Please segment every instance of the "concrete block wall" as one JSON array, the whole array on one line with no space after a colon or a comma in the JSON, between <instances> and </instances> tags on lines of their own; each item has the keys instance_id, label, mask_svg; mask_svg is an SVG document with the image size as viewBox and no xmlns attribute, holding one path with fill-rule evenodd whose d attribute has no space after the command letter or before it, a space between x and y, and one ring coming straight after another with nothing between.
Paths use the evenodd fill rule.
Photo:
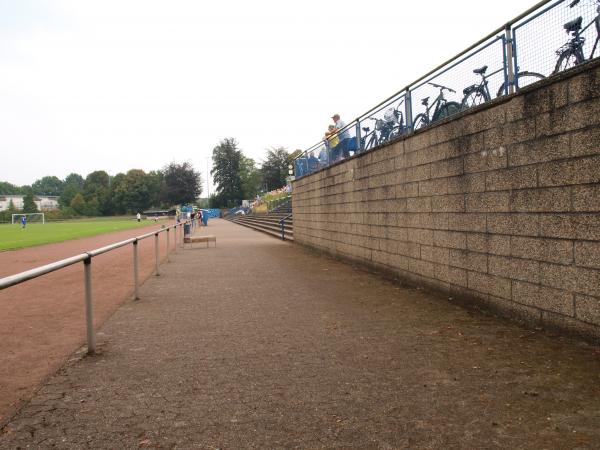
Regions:
<instances>
[{"instance_id":1,"label":"concrete block wall","mask_svg":"<svg viewBox=\"0 0 600 450\"><path fill-rule=\"evenodd\" d=\"M494 102L375 151L360 155L293 182L294 242L388 272L408 281L440 290L454 297L493 309L505 315L537 324L576 332L596 339L600 338L600 64L595 63L540 84L518 95Z\"/></svg>"}]
</instances>

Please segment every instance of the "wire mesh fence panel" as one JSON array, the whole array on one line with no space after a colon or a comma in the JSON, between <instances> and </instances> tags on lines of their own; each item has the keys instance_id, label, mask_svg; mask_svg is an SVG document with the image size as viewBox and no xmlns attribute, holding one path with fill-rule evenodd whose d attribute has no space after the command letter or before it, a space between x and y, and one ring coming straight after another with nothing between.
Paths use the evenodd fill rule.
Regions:
<instances>
[{"instance_id":1,"label":"wire mesh fence panel","mask_svg":"<svg viewBox=\"0 0 600 450\"><path fill-rule=\"evenodd\" d=\"M417 130L466 109L489 101L499 94L503 95L505 91L507 72L505 60L505 36L497 36L446 67L441 69L435 74L418 83L415 87L411 87L413 122L413 129Z\"/></svg>"},{"instance_id":2,"label":"wire mesh fence panel","mask_svg":"<svg viewBox=\"0 0 600 450\"><path fill-rule=\"evenodd\" d=\"M370 150L392 141L408 132L405 116L406 112L405 95L406 94L402 93L385 102L380 106L358 119L359 126L358 131L359 135L357 153Z\"/></svg>"},{"instance_id":3,"label":"wire mesh fence panel","mask_svg":"<svg viewBox=\"0 0 600 450\"><path fill-rule=\"evenodd\" d=\"M518 88L523 88L534 79L521 74L531 72L546 76L555 74L600 55L598 40L600 33L600 0L562 0L551 4L525 19L513 27L514 51L514 58L517 75L516 83Z\"/></svg>"},{"instance_id":4,"label":"wire mesh fence panel","mask_svg":"<svg viewBox=\"0 0 600 450\"><path fill-rule=\"evenodd\" d=\"M410 132L417 130L457 113L500 97L591 59L600 57L600 0L558 0L545 2L532 12L527 12L510 22L505 31L501 29L473 46L454 59L368 112L342 130L325 137L323 142L311 148L296 161L295 173L299 177L359 153L372 150ZM508 38L512 38L512 45L507 45Z\"/></svg>"}]
</instances>

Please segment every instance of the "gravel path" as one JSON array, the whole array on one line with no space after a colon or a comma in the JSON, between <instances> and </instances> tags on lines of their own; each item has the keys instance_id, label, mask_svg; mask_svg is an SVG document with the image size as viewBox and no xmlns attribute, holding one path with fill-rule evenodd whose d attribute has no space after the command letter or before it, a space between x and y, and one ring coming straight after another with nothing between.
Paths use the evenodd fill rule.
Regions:
<instances>
[{"instance_id":1,"label":"gravel path","mask_svg":"<svg viewBox=\"0 0 600 450\"><path fill-rule=\"evenodd\" d=\"M490 317L465 311L444 299L393 284L374 275L229 222L214 220L198 232L217 235L217 248L196 247L172 256L172 263L163 265L161 277L149 279L142 288L142 301L125 303L105 324L98 335L100 354L89 358L78 353L53 377L0 433L0 448L158 448L245 449L249 448L464 449L600 449L600 350L593 346L525 329Z\"/></svg>"}]
</instances>

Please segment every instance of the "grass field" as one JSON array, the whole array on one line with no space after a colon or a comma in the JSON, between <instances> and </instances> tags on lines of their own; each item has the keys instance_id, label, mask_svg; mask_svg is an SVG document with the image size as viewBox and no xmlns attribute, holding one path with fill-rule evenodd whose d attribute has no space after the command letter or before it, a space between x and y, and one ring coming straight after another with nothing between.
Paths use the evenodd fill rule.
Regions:
<instances>
[{"instance_id":1,"label":"grass field","mask_svg":"<svg viewBox=\"0 0 600 450\"><path fill-rule=\"evenodd\" d=\"M92 236L100 234L152 225L155 222L143 221L139 223L135 220L120 218L98 218L100 219L80 220L41 224L37 223L31 223L24 229L18 224L4 224L0 225L0 251L11 250L80 238Z\"/></svg>"}]
</instances>

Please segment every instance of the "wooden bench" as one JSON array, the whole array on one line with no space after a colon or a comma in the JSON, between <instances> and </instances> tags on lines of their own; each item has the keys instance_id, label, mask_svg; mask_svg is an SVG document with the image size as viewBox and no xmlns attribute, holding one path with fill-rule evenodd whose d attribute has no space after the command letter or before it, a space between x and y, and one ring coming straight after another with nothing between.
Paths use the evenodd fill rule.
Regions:
<instances>
[{"instance_id":1,"label":"wooden bench","mask_svg":"<svg viewBox=\"0 0 600 450\"><path fill-rule=\"evenodd\" d=\"M193 247L194 242L195 243L201 243L206 242L208 248L210 242L214 242L216 248L216 236L212 235L205 235L203 236L196 236L184 237L184 244L189 244Z\"/></svg>"}]
</instances>

